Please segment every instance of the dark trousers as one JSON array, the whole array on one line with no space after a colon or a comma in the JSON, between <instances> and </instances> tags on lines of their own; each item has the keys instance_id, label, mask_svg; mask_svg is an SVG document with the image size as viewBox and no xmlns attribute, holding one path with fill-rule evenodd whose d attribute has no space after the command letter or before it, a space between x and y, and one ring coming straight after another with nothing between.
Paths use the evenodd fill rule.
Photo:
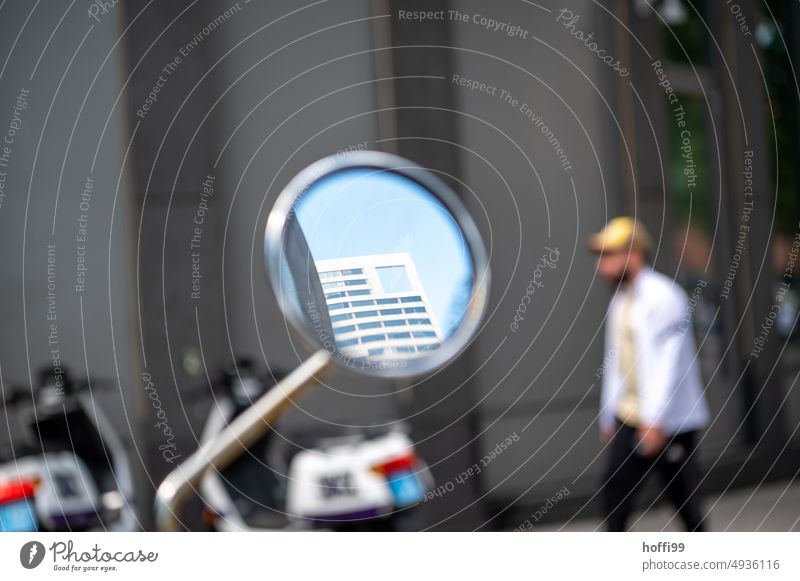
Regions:
<instances>
[{"instance_id":1,"label":"dark trousers","mask_svg":"<svg viewBox=\"0 0 800 581\"><path fill-rule=\"evenodd\" d=\"M703 514L699 499L694 492L697 485L695 462L696 432L686 432L670 437L665 449L653 456L647 458L637 450L638 440L635 428L618 422L618 429L610 444L607 473L602 487L604 509L607 531L624 531L629 517L634 507L636 496L647 478L654 472L661 478L665 493L678 510L679 515L688 531L704 531Z\"/></svg>"}]
</instances>

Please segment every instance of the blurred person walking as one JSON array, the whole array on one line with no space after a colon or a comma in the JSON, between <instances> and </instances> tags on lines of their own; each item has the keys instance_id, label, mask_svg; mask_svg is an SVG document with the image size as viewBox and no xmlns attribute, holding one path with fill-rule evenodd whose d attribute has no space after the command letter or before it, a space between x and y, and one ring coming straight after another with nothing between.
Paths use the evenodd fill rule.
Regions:
<instances>
[{"instance_id":1,"label":"blurred person walking","mask_svg":"<svg viewBox=\"0 0 800 581\"><path fill-rule=\"evenodd\" d=\"M602 441L609 447L607 469L602 488L604 514L607 531L624 531L638 492L649 475L656 471L661 478L664 492L675 506L688 531L704 531L703 513L697 493L696 451L698 432L708 425L710 415L704 397L687 296L674 280L653 270L648 263L651 239L644 226L628 216L612 219L600 232L590 236L588 246L597 256L597 273L616 289L609 305L606 320L604 368L599 419Z\"/></svg>"}]
</instances>

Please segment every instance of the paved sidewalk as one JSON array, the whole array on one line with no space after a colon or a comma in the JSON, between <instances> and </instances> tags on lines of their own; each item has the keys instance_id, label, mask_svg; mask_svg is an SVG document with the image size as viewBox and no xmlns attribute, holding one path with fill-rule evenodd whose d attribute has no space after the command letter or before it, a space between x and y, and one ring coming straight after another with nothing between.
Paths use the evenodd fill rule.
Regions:
<instances>
[{"instance_id":1,"label":"paved sidewalk","mask_svg":"<svg viewBox=\"0 0 800 581\"><path fill-rule=\"evenodd\" d=\"M731 490L724 495L709 496L704 499L703 506L706 511L710 511L709 531L800 531L800 481L789 482L770 483L758 488L747 488ZM682 531L680 521L672 518L674 514L669 504L659 504L656 508L632 516L630 530L640 532L669 531ZM602 530L601 518L577 520L566 523L555 523L535 527L534 531L585 531Z\"/></svg>"}]
</instances>

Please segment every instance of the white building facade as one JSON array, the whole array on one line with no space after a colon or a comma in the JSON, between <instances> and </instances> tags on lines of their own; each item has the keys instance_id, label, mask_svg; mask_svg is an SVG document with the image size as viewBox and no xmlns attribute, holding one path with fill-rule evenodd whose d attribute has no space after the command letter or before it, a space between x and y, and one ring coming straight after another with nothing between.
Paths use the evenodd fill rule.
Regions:
<instances>
[{"instance_id":1,"label":"white building facade","mask_svg":"<svg viewBox=\"0 0 800 581\"><path fill-rule=\"evenodd\" d=\"M383 358L398 358L413 357L424 351L437 348L443 340L441 329L431 308L414 262L408 253L395 253L320 260L315 262L321 281L329 313L337 348L350 357Z\"/></svg>"}]
</instances>

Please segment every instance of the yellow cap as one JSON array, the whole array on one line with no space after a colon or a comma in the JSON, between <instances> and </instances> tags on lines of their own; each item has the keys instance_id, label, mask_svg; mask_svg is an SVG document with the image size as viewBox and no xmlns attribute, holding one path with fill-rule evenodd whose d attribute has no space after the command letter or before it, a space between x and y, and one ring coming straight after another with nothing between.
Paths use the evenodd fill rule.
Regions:
<instances>
[{"instance_id":1,"label":"yellow cap","mask_svg":"<svg viewBox=\"0 0 800 581\"><path fill-rule=\"evenodd\" d=\"M595 252L611 252L632 249L637 249L649 252L651 245L651 238L645 226L637 220L626 216L621 216L613 219L599 232L590 236L588 243L589 249Z\"/></svg>"}]
</instances>

